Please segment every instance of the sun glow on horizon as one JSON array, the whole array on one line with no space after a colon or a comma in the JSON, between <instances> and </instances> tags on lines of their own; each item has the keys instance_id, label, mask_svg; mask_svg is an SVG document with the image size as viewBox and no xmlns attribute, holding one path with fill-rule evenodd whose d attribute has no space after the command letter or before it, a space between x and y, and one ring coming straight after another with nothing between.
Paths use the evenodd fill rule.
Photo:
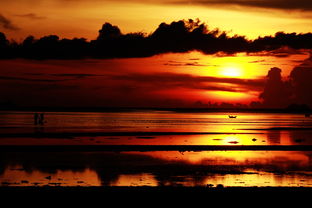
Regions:
<instances>
[{"instance_id":1,"label":"sun glow on horizon","mask_svg":"<svg viewBox=\"0 0 312 208\"><path fill-rule=\"evenodd\" d=\"M219 73L220 73L220 75L228 77L241 77L243 74L242 70L240 70L242 69L236 66L226 66L222 68Z\"/></svg>"},{"instance_id":2,"label":"sun glow on horizon","mask_svg":"<svg viewBox=\"0 0 312 208\"><path fill-rule=\"evenodd\" d=\"M248 94L244 92L237 92L219 91L211 91L206 93L210 94L209 95L209 97L213 97L217 102L224 102L224 101L232 103L238 103L236 102L243 103L248 103L252 100L258 100L256 96L252 94ZM226 99L226 100L223 99L227 98Z\"/></svg>"}]
</instances>

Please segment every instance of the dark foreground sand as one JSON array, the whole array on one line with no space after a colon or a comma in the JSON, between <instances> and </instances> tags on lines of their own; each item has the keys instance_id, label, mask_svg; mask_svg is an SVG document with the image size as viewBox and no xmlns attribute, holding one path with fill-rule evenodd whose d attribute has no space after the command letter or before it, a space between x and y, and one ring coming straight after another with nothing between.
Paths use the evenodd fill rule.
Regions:
<instances>
[{"instance_id":1,"label":"dark foreground sand","mask_svg":"<svg viewBox=\"0 0 312 208\"><path fill-rule=\"evenodd\" d=\"M75 206L79 206L83 203L87 203L89 207L104 207L127 206L158 207L156 206L167 207L170 205L176 207L184 206L197 207L222 207L226 206L231 207L239 207L243 206L254 207L264 207L262 206L272 207L272 205L279 207L288 205L290 202L298 207L302 205L309 205L312 192L312 188L298 187L291 188L283 187L220 187L216 188L198 187L0 187L0 194L2 202L8 201L12 205L18 203L21 207L31 205L40 205L40 207L46 207L47 205L58 206L70 205L71 207Z\"/></svg>"},{"instance_id":2,"label":"dark foreground sand","mask_svg":"<svg viewBox=\"0 0 312 208\"><path fill-rule=\"evenodd\" d=\"M16 194L26 194L24 195L34 194L38 196L43 195L55 195L72 194L88 196L89 195L98 194L113 195L118 194L121 196L125 194L130 195L137 194L142 196L150 194L169 196L169 194L180 194L180 196L186 195L193 196L199 196L208 194L211 195L220 195L220 194L225 196L233 194L256 195L268 195L277 193L284 194L291 194L294 196L303 194L307 193L312 194L312 188L306 187L216 187L212 188L204 187L174 187L170 186L166 187L149 187L147 186L139 187L75 187L13 187L15 186L6 187L2 186L0 189L1 196Z\"/></svg>"}]
</instances>

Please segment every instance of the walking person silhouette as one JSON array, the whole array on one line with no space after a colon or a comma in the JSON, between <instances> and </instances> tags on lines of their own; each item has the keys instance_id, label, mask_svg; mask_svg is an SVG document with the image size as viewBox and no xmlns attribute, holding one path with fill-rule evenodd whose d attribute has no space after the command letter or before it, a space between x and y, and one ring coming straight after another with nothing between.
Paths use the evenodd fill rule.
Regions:
<instances>
[{"instance_id":1,"label":"walking person silhouette","mask_svg":"<svg viewBox=\"0 0 312 208\"><path fill-rule=\"evenodd\" d=\"M36 111L34 114L34 124L37 125L38 125L39 119L39 115Z\"/></svg>"},{"instance_id":2,"label":"walking person silhouette","mask_svg":"<svg viewBox=\"0 0 312 208\"><path fill-rule=\"evenodd\" d=\"M40 113L39 116L39 124L42 125L45 123L44 118L44 113Z\"/></svg>"}]
</instances>

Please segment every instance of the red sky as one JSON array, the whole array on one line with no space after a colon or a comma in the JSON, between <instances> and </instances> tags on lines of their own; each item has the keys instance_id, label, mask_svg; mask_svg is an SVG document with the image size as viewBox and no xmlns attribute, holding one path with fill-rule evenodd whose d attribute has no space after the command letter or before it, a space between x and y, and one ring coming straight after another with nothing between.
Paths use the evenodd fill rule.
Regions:
<instances>
[{"instance_id":1,"label":"red sky","mask_svg":"<svg viewBox=\"0 0 312 208\"><path fill-rule=\"evenodd\" d=\"M72 60L53 60L7 59L0 60L0 105L14 104L18 106L83 107L206 107L214 103L249 104L253 102L266 103L260 95L264 90L268 79L267 75L271 68L277 67L281 69L281 79L277 79L283 88L293 88L292 93L288 94L290 102L279 103L277 107L284 107L293 102L303 102L299 95L301 91L307 92L312 86L301 89L295 87L297 81L292 72L295 69L308 77L311 64L309 57L309 49L292 49L287 46L280 49L268 52L226 54L218 53L211 55L206 55L195 51L184 53L166 53L144 58L84 59ZM250 0L235 1L193 0L189 1L149 0L120 0L116 1L108 0L103 1L95 0L1 0L0 5L0 32L4 33L9 40L14 39L20 44L28 35L33 35L37 38L47 35L55 34L62 38L84 37L88 40L95 40L103 23L108 22L118 26L123 34L133 32L142 32L150 35L162 21L168 23L182 19L197 18L208 25L209 29L218 28L232 36L236 34L246 36L247 39L254 39L259 36L272 35L279 31L302 33L311 32L312 6L309 0L288 1L276 0L248 1ZM270 94L268 99L276 97L271 89L266 88Z\"/></svg>"},{"instance_id":2,"label":"red sky","mask_svg":"<svg viewBox=\"0 0 312 208\"><path fill-rule=\"evenodd\" d=\"M285 57L278 57L265 54L249 56L243 53L232 56L221 57L214 55L204 55L198 52L181 54L166 54L145 58L102 59L72 60L5 60L1 61L0 83L2 86L0 92L2 99L23 106L42 106L111 107L203 107L209 103L219 103L223 102L248 104L253 101L259 101L259 95L263 91L268 70L273 67L280 66L283 70L282 74L285 80L294 67L298 65L308 57L308 53L296 54Z\"/></svg>"}]
</instances>

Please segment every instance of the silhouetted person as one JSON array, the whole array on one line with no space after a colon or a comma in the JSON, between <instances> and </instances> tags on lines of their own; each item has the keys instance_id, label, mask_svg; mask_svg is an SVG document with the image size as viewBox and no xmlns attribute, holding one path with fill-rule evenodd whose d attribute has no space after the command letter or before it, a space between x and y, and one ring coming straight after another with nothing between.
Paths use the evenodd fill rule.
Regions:
<instances>
[{"instance_id":1,"label":"silhouetted person","mask_svg":"<svg viewBox=\"0 0 312 208\"><path fill-rule=\"evenodd\" d=\"M39 124L43 125L44 123L44 113L41 113L39 116Z\"/></svg>"},{"instance_id":2,"label":"silhouetted person","mask_svg":"<svg viewBox=\"0 0 312 208\"><path fill-rule=\"evenodd\" d=\"M34 114L34 124L37 125L38 125L39 118L39 114L37 112L35 113Z\"/></svg>"}]
</instances>

